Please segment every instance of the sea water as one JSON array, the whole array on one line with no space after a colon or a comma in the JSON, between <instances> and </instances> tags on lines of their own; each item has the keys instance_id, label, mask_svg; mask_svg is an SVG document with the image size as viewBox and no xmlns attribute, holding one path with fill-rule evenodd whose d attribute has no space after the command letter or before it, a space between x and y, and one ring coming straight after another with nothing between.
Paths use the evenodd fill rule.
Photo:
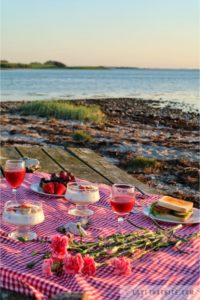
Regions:
<instances>
[{"instance_id":1,"label":"sea water","mask_svg":"<svg viewBox=\"0 0 200 300\"><path fill-rule=\"evenodd\" d=\"M11 70L0 70L1 80L1 101L24 100L68 99L87 99L91 98L96 99L117 97L118 98L125 97L157 100L173 102L177 102L182 106L186 105L191 108L196 109L200 108L199 103L199 70L150 69L108 69L90 70L50 69L46 70L20 69L15 69Z\"/></svg>"}]
</instances>

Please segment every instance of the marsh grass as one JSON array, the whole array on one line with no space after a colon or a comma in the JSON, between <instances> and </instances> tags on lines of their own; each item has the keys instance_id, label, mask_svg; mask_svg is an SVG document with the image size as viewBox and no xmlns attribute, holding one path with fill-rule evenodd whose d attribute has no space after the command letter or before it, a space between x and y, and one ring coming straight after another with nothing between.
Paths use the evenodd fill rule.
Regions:
<instances>
[{"instance_id":1,"label":"marsh grass","mask_svg":"<svg viewBox=\"0 0 200 300\"><path fill-rule=\"evenodd\" d=\"M91 143L92 139L91 135L86 132L82 130L76 130L73 135L73 139L79 142L84 142L88 141L88 142L90 141Z\"/></svg>"},{"instance_id":2,"label":"marsh grass","mask_svg":"<svg viewBox=\"0 0 200 300\"><path fill-rule=\"evenodd\" d=\"M124 162L124 167L128 169L128 170L132 170L132 171L136 169L159 169L161 165L160 162L155 159L142 157L138 157L134 158L131 158L126 160L126 162Z\"/></svg>"},{"instance_id":3,"label":"marsh grass","mask_svg":"<svg viewBox=\"0 0 200 300\"><path fill-rule=\"evenodd\" d=\"M25 115L35 115L45 117L52 117L58 119L70 120L89 121L93 122L97 124L103 124L105 120L105 116L98 106L94 105L89 106L79 105L67 102L55 100L50 101L38 101L26 102L19 106L18 111Z\"/></svg>"}]
</instances>

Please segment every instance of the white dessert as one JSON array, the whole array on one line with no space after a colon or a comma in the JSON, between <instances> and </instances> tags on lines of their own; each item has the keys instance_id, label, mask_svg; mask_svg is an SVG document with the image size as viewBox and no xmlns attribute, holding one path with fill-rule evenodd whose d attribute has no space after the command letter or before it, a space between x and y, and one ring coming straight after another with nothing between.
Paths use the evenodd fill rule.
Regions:
<instances>
[{"instance_id":1,"label":"white dessert","mask_svg":"<svg viewBox=\"0 0 200 300\"><path fill-rule=\"evenodd\" d=\"M65 196L66 199L73 203L78 204L91 204L97 202L100 198L98 186L93 185L89 185L73 183L68 185L67 190Z\"/></svg>"},{"instance_id":2,"label":"white dessert","mask_svg":"<svg viewBox=\"0 0 200 300\"><path fill-rule=\"evenodd\" d=\"M15 203L11 203L6 206L3 213L3 220L11 224L18 225L35 225L40 223L44 221L44 214L41 206L36 204L29 203L27 202L28 203L19 204Z\"/></svg>"}]
</instances>

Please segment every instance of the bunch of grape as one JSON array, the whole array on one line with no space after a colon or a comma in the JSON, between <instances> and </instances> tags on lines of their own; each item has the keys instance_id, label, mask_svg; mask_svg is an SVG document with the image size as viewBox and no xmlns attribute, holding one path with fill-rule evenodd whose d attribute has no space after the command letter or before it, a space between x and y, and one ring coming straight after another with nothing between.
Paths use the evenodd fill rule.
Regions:
<instances>
[{"instance_id":1,"label":"bunch of grape","mask_svg":"<svg viewBox=\"0 0 200 300\"><path fill-rule=\"evenodd\" d=\"M51 178L49 179L42 178L40 182L40 186L41 188L44 184L52 182L56 182L64 184L66 187L69 182L75 182L76 180L75 181L75 176L71 173L70 172L60 171L59 175L54 174L56 173L51 174Z\"/></svg>"}]
</instances>

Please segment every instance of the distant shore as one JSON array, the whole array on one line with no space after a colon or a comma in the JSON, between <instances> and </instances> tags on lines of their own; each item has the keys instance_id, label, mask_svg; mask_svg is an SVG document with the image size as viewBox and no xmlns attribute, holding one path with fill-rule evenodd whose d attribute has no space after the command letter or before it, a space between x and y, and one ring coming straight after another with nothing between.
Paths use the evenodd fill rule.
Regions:
<instances>
[{"instance_id":1,"label":"distant shore","mask_svg":"<svg viewBox=\"0 0 200 300\"><path fill-rule=\"evenodd\" d=\"M79 70L96 70L119 69L140 69L136 67L116 67L98 66L68 66L61 62L51 60L47 61L44 63L36 62L26 63L14 62L10 62L6 60L1 60L0 63L0 69L60 69Z\"/></svg>"},{"instance_id":2,"label":"distant shore","mask_svg":"<svg viewBox=\"0 0 200 300\"><path fill-rule=\"evenodd\" d=\"M115 69L136 70L190 70L188 71L200 70L197 68L160 68L146 67L126 66L103 66L99 65L95 66L89 66L85 65L75 66L67 65L61 62L50 60L43 63L39 62L22 63L20 62L10 62L6 60L0 60L0 69L4 70L5 69L59 69L80 70L111 70Z\"/></svg>"},{"instance_id":3,"label":"distant shore","mask_svg":"<svg viewBox=\"0 0 200 300\"><path fill-rule=\"evenodd\" d=\"M106 116L106 122L102 125L89 122L74 121L42 116L24 115L16 111L22 102L3 102L0 104L1 108L1 123L2 127L1 138L1 145L4 146L24 144L27 145L42 145L67 147L70 146L88 147L96 151L140 180L151 186L163 191L166 194L193 201L197 206L200 194L199 187L199 114L194 112L185 112L180 109L174 108L168 105L160 107L160 101L148 101L137 99L105 99L79 100L75 101L76 105L83 105L87 106L98 105Z\"/></svg>"}]
</instances>

